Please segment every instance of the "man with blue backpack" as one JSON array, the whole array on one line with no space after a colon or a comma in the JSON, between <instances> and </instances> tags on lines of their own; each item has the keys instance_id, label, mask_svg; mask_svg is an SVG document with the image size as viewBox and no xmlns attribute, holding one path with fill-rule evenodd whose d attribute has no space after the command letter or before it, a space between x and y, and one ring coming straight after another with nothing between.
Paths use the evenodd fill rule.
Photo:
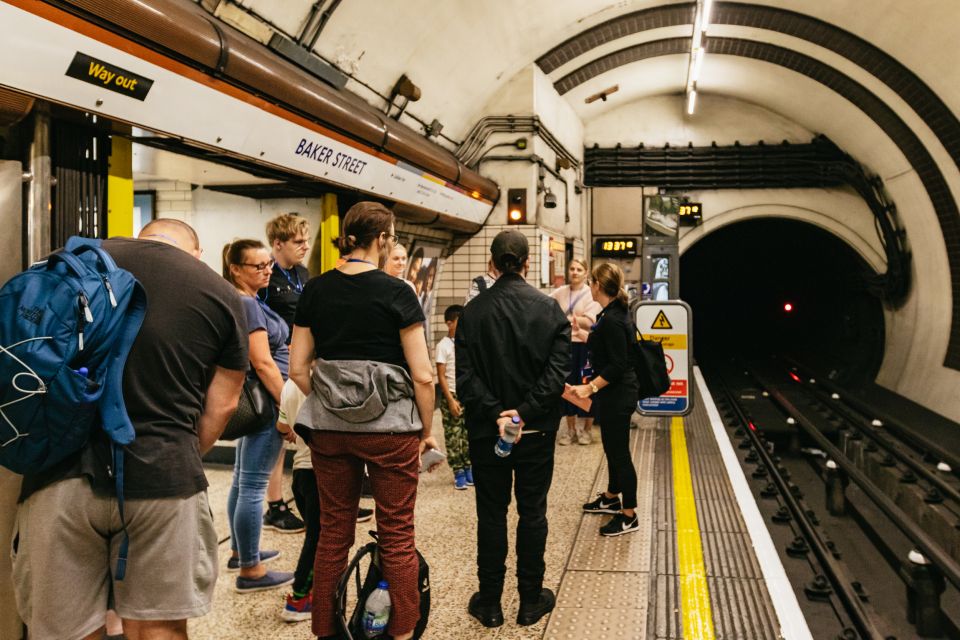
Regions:
<instances>
[{"instance_id":1,"label":"man with blue backpack","mask_svg":"<svg viewBox=\"0 0 960 640\"><path fill-rule=\"evenodd\" d=\"M103 391L94 408L82 403L73 406L80 424L95 410L99 421L79 448L55 463L21 470L24 476L13 544L13 576L18 608L32 638L101 638L107 607L114 608L123 620L125 635L132 638L187 639L187 619L209 613L217 571L218 542L206 493L207 483L200 456L212 447L236 407L249 357L243 311L235 290L201 261L197 235L187 223L163 218L147 225L137 239L115 238L103 242L97 263L107 265L100 274L108 302L97 302L91 289L80 289L69 336L79 347L78 353L97 349L98 321L113 308L123 308L129 289L114 286L127 273L138 281L146 297L146 312L125 361L73 358L66 374L84 392ZM38 267L55 273L59 261L78 274L93 251L73 241ZM32 394L45 393L45 386L19 374L19 381L0 379L1 390L24 389ZM114 414L103 398L117 397L130 431L114 430ZM52 397L43 408L47 421L55 419L54 410L70 410L70 406L52 407ZM0 312L6 313L12 299L2 297L13 281L0 292ZM45 312L28 308L19 313L42 320ZM27 447L30 428L15 436ZM19 354L17 362L29 367L29 356Z\"/></svg>"}]
</instances>

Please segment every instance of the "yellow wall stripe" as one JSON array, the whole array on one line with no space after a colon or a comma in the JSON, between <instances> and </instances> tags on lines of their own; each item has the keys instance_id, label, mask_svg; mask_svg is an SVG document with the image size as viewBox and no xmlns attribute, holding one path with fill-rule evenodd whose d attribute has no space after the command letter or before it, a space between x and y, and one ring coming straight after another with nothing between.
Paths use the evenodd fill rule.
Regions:
<instances>
[{"instance_id":1,"label":"yellow wall stripe","mask_svg":"<svg viewBox=\"0 0 960 640\"><path fill-rule=\"evenodd\" d=\"M121 236L128 237L133 235L134 222L133 218L134 188L132 172L132 141L113 134L111 138L111 148L108 162L107 195L107 231L109 237Z\"/></svg>"},{"instance_id":2,"label":"yellow wall stripe","mask_svg":"<svg viewBox=\"0 0 960 640\"><path fill-rule=\"evenodd\" d=\"M673 483L677 534L678 566L680 582L683 637L688 639L711 640L715 638L710 600L695 502L689 460L684 431L684 421L682 417L673 417L671 421L671 436L673 471Z\"/></svg>"}]
</instances>

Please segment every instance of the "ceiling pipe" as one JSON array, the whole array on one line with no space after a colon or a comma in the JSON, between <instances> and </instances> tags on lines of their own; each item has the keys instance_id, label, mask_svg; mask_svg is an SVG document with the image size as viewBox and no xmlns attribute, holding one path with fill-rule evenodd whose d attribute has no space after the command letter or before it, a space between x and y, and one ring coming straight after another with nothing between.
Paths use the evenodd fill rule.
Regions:
<instances>
[{"instance_id":1,"label":"ceiling pipe","mask_svg":"<svg viewBox=\"0 0 960 640\"><path fill-rule=\"evenodd\" d=\"M313 120L455 184L468 193L475 193L494 202L500 194L496 184L464 166L451 152L432 142L406 126L386 118L375 108L354 94L337 90L265 48L259 43L219 20L216 28L210 23L208 14L201 6L187 0L144 0L134 3L123 0L60 0L51 3L94 18L98 22L151 48L172 56L205 72L286 107Z\"/></svg>"}]
</instances>

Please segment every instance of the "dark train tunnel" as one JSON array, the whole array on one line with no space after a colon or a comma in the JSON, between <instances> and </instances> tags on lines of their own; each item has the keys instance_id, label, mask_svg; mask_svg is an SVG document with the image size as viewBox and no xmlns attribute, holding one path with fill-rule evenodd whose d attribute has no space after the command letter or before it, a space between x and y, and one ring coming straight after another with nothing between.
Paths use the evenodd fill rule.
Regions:
<instances>
[{"instance_id":1,"label":"dark train tunnel","mask_svg":"<svg viewBox=\"0 0 960 640\"><path fill-rule=\"evenodd\" d=\"M689 248L681 258L680 296L693 308L694 348L698 361L708 364L712 359L739 356L755 358L777 354L792 357L839 382L857 384L874 380L882 360L884 345L884 319L881 301L867 293L864 276L874 272L852 248L830 233L808 223L791 220L766 218L736 223L710 234Z\"/></svg>"}]
</instances>

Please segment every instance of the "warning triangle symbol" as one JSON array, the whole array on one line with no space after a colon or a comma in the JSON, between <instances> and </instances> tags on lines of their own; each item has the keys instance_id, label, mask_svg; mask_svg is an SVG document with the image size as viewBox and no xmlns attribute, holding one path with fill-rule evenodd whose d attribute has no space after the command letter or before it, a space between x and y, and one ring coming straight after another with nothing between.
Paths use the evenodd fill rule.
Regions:
<instances>
[{"instance_id":1,"label":"warning triangle symbol","mask_svg":"<svg viewBox=\"0 0 960 640\"><path fill-rule=\"evenodd\" d=\"M671 329L673 328L671 324L665 314L664 311L660 310L651 326L652 329Z\"/></svg>"}]
</instances>

